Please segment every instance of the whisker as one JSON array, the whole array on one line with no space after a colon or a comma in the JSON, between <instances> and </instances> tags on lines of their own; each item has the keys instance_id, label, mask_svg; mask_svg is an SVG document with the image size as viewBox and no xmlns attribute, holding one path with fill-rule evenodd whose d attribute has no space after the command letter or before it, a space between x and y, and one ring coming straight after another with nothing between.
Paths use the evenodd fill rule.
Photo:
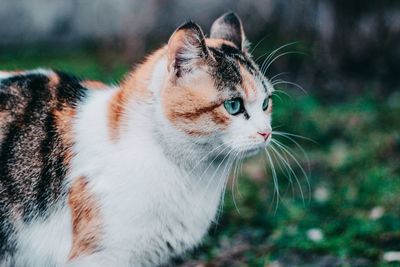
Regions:
<instances>
[{"instance_id":1,"label":"whisker","mask_svg":"<svg viewBox=\"0 0 400 267\"><path fill-rule=\"evenodd\" d=\"M309 200L311 195L311 187L310 185L308 176L305 171L301 164L299 162L289 150L289 148L285 146L285 145L280 142L276 140L272 141L280 148L282 152L284 152L293 160L300 170L302 174L306 179L307 184L309 189Z\"/></svg>"},{"instance_id":2,"label":"whisker","mask_svg":"<svg viewBox=\"0 0 400 267\"><path fill-rule=\"evenodd\" d=\"M275 78L279 77L279 76L288 74L290 72L281 72L268 79L269 80L272 85L273 83Z\"/></svg>"},{"instance_id":3,"label":"whisker","mask_svg":"<svg viewBox=\"0 0 400 267\"><path fill-rule=\"evenodd\" d=\"M302 198L303 204L304 205L305 205L305 201L304 192L303 192L301 184L297 176L297 175L292 168L289 163L287 158L285 159L271 144L271 149L275 152L278 157L279 157L286 169L286 170L290 171L289 173L289 177L294 177L298 186Z\"/></svg>"},{"instance_id":4,"label":"whisker","mask_svg":"<svg viewBox=\"0 0 400 267\"><path fill-rule=\"evenodd\" d=\"M295 197L295 188L294 183L292 177L292 175L288 169L288 167L284 164L286 163L282 163L282 160L276 155L276 151L272 150L271 153L271 157L272 155L277 163L282 173L286 173L286 176L290 184L290 188L292 193L292 196ZM273 147L273 145L271 143L271 150ZM287 191L289 190L288 188Z\"/></svg>"},{"instance_id":5,"label":"whisker","mask_svg":"<svg viewBox=\"0 0 400 267\"><path fill-rule=\"evenodd\" d=\"M233 174L231 187L232 195L233 202L236 210L237 210L238 214L240 214L240 212L235 199L235 192L234 188L236 180L238 177L239 173L236 171L238 171L239 163L241 159L242 155L242 152L239 152L238 157L239 155L239 158L235 165Z\"/></svg>"},{"instance_id":6,"label":"whisker","mask_svg":"<svg viewBox=\"0 0 400 267\"><path fill-rule=\"evenodd\" d=\"M271 60L270 61L266 66L265 68L261 68L261 72L265 74L267 70L268 70L272 63L276 61L278 59L286 55L291 54L298 54L305 55L304 53L296 51L287 51L289 52L285 52L280 54Z\"/></svg>"},{"instance_id":7,"label":"whisker","mask_svg":"<svg viewBox=\"0 0 400 267\"><path fill-rule=\"evenodd\" d=\"M193 189L196 189L200 184L203 180L204 177L206 173L212 165L218 158L222 153L228 150L229 150L227 154L219 164L217 167L217 169L218 169L225 159L233 150L233 148L230 148L228 145L234 143L236 143L238 147L239 146L248 142L248 141L244 139L242 140L236 140L229 142L226 147L221 150L211 161L202 173L199 178L198 181Z\"/></svg>"},{"instance_id":8,"label":"whisker","mask_svg":"<svg viewBox=\"0 0 400 267\"><path fill-rule=\"evenodd\" d=\"M271 52L268 51L257 58L256 61L260 60L259 59L263 57L269 53L269 54L266 59L265 58L263 64L261 65L264 65L264 62L265 62L275 55L278 51L282 49L291 45L293 45L299 43L298 41L294 41L296 42L291 42L283 45L275 49Z\"/></svg>"},{"instance_id":9,"label":"whisker","mask_svg":"<svg viewBox=\"0 0 400 267\"><path fill-rule=\"evenodd\" d=\"M308 155L301 145L295 140L291 137L295 137L300 138L305 140L310 141L316 144L317 144L315 141L309 138L299 135L289 133L285 132L277 131L272 131L272 134L279 136L281 136L294 143L300 150L306 159L307 165L308 175L311 176L310 172L311 172L310 160ZM274 140L282 144L283 145L282 143L275 139ZM310 189L310 184L309 187Z\"/></svg>"},{"instance_id":10,"label":"whisker","mask_svg":"<svg viewBox=\"0 0 400 267\"><path fill-rule=\"evenodd\" d=\"M275 169L275 167L272 160L270 155L267 149L265 149L266 154L268 158L269 162L271 166L273 180L274 184L275 192L277 196L277 202L275 210L275 214L278 208L280 198L279 185L277 175Z\"/></svg>"},{"instance_id":11,"label":"whisker","mask_svg":"<svg viewBox=\"0 0 400 267\"><path fill-rule=\"evenodd\" d=\"M273 153L271 153L273 157L274 157L276 162L278 162L278 165L282 172L286 173L287 177L288 177L289 181L293 188L293 186L292 175L290 171L289 171L287 166L283 163L281 163L285 161L283 160L278 157L276 149L273 147L273 143L271 143L270 145L270 149L271 147Z\"/></svg>"},{"instance_id":12,"label":"whisker","mask_svg":"<svg viewBox=\"0 0 400 267\"><path fill-rule=\"evenodd\" d=\"M303 93L307 95L308 93L303 87L298 84L294 82L284 81L285 80L281 80L274 82L272 85L274 86L280 84L287 84L292 85L300 89Z\"/></svg>"},{"instance_id":13,"label":"whisker","mask_svg":"<svg viewBox=\"0 0 400 267\"><path fill-rule=\"evenodd\" d=\"M197 188L200 184L202 181L204 176L209 169L212 165L218 158L223 152L231 148L227 147L225 147L214 157L202 173L199 178L196 184L193 188L193 190L197 189ZM229 153L223 158L223 159L220 164L223 162L225 158Z\"/></svg>"},{"instance_id":14,"label":"whisker","mask_svg":"<svg viewBox=\"0 0 400 267\"><path fill-rule=\"evenodd\" d=\"M279 93L284 95L291 99L293 98L289 95L289 94L282 90L276 89L274 87L274 91L271 93L276 96L282 101L282 98L277 94Z\"/></svg>"},{"instance_id":15,"label":"whisker","mask_svg":"<svg viewBox=\"0 0 400 267\"><path fill-rule=\"evenodd\" d=\"M221 215L223 211L223 207L225 198L224 199L225 195L226 186L228 182L228 178L223 181L223 184L222 193L220 197L221 198L220 203L220 207L218 210L216 217L216 221L218 222ZM232 159L228 161L224 169L223 170L222 175L224 176L228 175L229 172L231 167L234 162L237 155L237 152ZM217 192L219 190L220 184L220 182L224 179L220 179L216 188ZM227 170L227 174L226 172Z\"/></svg>"},{"instance_id":16,"label":"whisker","mask_svg":"<svg viewBox=\"0 0 400 267\"><path fill-rule=\"evenodd\" d=\"M251 50L249 53L252 54L253 54L253 53L258 46L267 38L271 35L267 35L260 39L256 44Z\"/></svg>"},{"instance_id":17,"label":"whisker","mask_svg":"<svg viewBox=\"0 0 400 267\"><path fill-rule=\"evenodd\" d=\"M230 154L233 150L234 149L230 149L230 151L225 155L223 159L219 164L209 179L204 191L205 192L207 192L208 188L213 180L215 176L218 172L219 169L224 162L228 157L229 160L229 156ZM208 195L204 197L209 197ZM217 189L218 191L218 188Z\"/></svg>"},{"instance_id":18,"label":"whisker","mask_svg":"<svg viewBox=\"0 0 400 267\"><path fill-rule=\"evenodd\" d=\"M319 144L316 141L310 138L300 135L290 133L279 131L274 131L271 133L277 135L287 138L292 141L295 142L294 139L290 138L290 136L295 137L309 141L314 143L315 144Z\"/></svg>"},{"instance_id":19,"label":"whisker","mask_svg":"<svg viewBox=\"0 0 400 267\"><path fill-rule=\"evenodd\" d=\"M214 178L219 169L225 160L225 159L229 157L230 155L234 150L234 148L230 148L230 149L226 155L224 157L215 170L212 176L209 180L209 181L206 186L206 188L208 188L211 182ZM214 158L212 162L208 165L207 169L202 173L199 180L201 181L203 178L205 174L215 160L217 158ZM245 140L240 140L236 142L238 142L238 145L245 143ZM224 150L220 152L217 156L218 157L222 152L226 150L225 148ZM229 148L228 146L227 148Z\"/></svg>"},{"instance_id":20,"label":"whisker","mask_svg":"<svg viewBox=\"0 0 400 267\"><path fill-rule=\"evenodd\" d=\"M224 146L226 145L224 144L222 144L214 148L201 158L198 162L191 170L189 173L190 176L196 168L206 159L214 152ZM217 157L219 155L218 153Z\"/></svg>"}]
</instances>

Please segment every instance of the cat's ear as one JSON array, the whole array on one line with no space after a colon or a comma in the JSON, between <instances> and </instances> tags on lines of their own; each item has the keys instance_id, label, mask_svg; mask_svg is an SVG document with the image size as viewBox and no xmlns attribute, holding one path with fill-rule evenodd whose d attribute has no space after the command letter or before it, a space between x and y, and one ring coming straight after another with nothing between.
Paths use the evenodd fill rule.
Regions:
<instances>
[{"instance_id":1,"label":"cat's ear","mask_svg":"<svg viewBox=\"0 0 400 267\"><path fill-rule=\"evenodd\" d=\"M209 56L209 51L205 43L205 38L203 33L200 27L195 23L190 21L180 26L172 35L169 40L168 45L168 71L174 71L176 76L179 77L186 72L190 72L194 68L200 64L204 63Z\"/></svg>"},{"instance_id":2,"label":"cat's ear","mask_svg":"<svg viewBox=\"0 0 400 267\"><path fill-rule=\"evenodd\" d=\"M223 39L231 42L240 50L244 51L247 49L246 44L246 40L241 20L234 12L229 12L224 14L216 20L214 22L211 27L210 38L217 39Z\"/></svg>"}]
</instances>

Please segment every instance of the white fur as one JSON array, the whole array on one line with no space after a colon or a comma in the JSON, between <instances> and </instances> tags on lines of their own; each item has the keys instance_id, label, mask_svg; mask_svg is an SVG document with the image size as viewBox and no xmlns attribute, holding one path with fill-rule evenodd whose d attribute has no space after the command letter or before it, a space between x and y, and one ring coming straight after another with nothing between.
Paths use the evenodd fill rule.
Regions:
<instances>
[{"instance_id":1,"label":"white fur","mask_svg":"<svg viewBox=\"0 0 400 267\"><path fill-rule=\"evenodd\" d=\"M12 72L2 71L0 71L0 83L1 81L2 80L7 79L17 75L22 75L37 74L50 75L55 73L51 70L46 69L42 68L38 68L38 69L31 70L29 71L25 71L17 74Z\"/></svg>"},{"instance_id":2,"label":"white fur","mask_svg":"<svg viewBox=\"0 0 400 267\"><path fill-rule=\"evenodd\" d=\"M266 92L260 80L256 79L257 84L255 92L251 92L250 96L248 97L249 101L245 102L244 105L249 117L247 120L244 116L238 116L234 117L232 122L229 126L227 133L222 138L223 142L227 143L236 150L252 150L264 147L270 142L271 138L270 136L265 143L264 138L257 132L272 132L271 124L272 120L270 113L263 112L262 105L265 98L272 94L273 89L271 84L264 78L264 82L267 86L267 90Z\"/></svg>"},{"instance_id":3,"label":"white fur","mask_svg":"<svg viewBox=\"0 0 400 267\"><path fill-rule=\"evenodd\" d=\"M6 72L4 72L0 71L0 83L1 81L1 80L6 79L13 76L14 75Z\"/></svg>"},{"instance_id":4,"label":"white fur","mask_svg":"<svg viewBox=\"0 0 400 267\"><path fill-rule=\"evenodd\" d=\"M112 141L110 137L108 115L109 103L116 91L112 89L91 91L86 101L79 107L74 131L76 139L69 182L82 176L88 179L91 192L94 196L100 209L102 225L100 239L101 250L91 255L80 257L72 261L68 261L72 237L70 212L67 207L61 208L45 221L36 222L27 228L20 231L18 242L21 266L77 266L81 267L120 266L155 266L166 263L172 256L181 254L199 244L202 238L215 218L231 163L228 159L212 163L207 155L211 148L217 147L223 142L227 148L236 150L265 146L265 142L256 132L270 128L270 116L262 112L262 103L266 93L260 88L253 102L244 103L252 119L236 118L228 130L221 136L212 140L208 146L200 145L194 140L174 128L165 117L161 106L160 90L168 77L166 57L164 57L155 65L148 89L155 95L151 103L132 100L126 113L128 119L122 127L121 135L118 142ZM240 140L235 144L231 145L234 140ZM245 140L247 146L241 146Z\"/></svg>"},{"instance_id":5,"label":"white fur","mask_svg":"<svg viewBox=\"0 0 400 267\"><path fill-rule=\"evenodd\" d=\"M165 263L172 255L167 245L167 241L173 249L174 254L178 255L199 243L215 216L220 199L223 184L220 180L226 178L227 172L214 175L214 168L210 168L203 174L204 169L192 173L181 168L175 161L184 160L174 155L174 151L167 151L171 147L162 145L160 130L167 132L176 149L178 145L186 146L191 142L182 139L178 142L179 133L167 124L156 106L134 102L130 106L135 107L128 111L130 120L126 126L118 143L110 142L107 115L108 102L113 93L103 93L96 91L79 113L79 120L76 126L77 142L75 148L77 155L73 162L73 172L70 179L82 175L89 178L94 194L99 197L103 223L102 251L86 258L79 259L72 263L78 266L153 266ZM157 94L166 74L166 59L156 65L150 85L150 90ZM205 178L215 176L213 182ZM204 176L203 181L199 181L200 176ZM164 121L161 125L156 122Z\"/></svg>"},{"instance_id":6,"label":"white fur","mask_svg":"<svg viewBox=\"0 0 400 267\"><path fill-rule=\"evenodd\" d=\"M15 266L30 266L34 267L39 266L64 266L72 245L71 226L71 216L68 208L64 207L52 212L50 218L34 222L31 224L21 224L18 230L17 241L17 255L15 255Z\"/></svg>"}]
</instances>

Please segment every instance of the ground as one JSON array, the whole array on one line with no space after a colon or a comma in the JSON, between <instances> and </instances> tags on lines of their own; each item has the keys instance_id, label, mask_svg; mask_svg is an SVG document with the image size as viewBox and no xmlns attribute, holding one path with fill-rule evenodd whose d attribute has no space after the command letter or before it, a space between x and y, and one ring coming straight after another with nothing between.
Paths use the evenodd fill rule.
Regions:
<instances>
[{"instance_id":1,"label":"ground","mask_svg":"<svg viewBox=\"0 0 400 267\"><path fill-rule=\"evenodd\" d=\"M307 179L298 167L296 161L288 155L282 157L290 164L298 178L298 182L284 165L275 162L280 195L277 199L271 168L266 155L253 158L244 163L233 191L228 187L219 224L212 227L203 245L183 258L175 261L177 265L188 266L400 266L400 261L390 262L390 252L400 252L400 119L400 92L393 93L388 97L383 97L371 92L345 102L335 101L323 101L314 96L311 89L306 95L291 88L280 87L291 96L277 94L274 98L274 125L276 130L304 136L312 140L291 136L305 150L305 156L295 143L284 137L276 137L293 152L300 165L304 167ZM107 82L118 82L129 68L127 64L101 55L101 51L89 49L72 49L62 50L42 49L10 49L0 54L0 69L22 69L40 67L51 67L78 74L82 77L101 80ZM273 162L280 158L271 155Z\"/></svg>"}]
</instances>

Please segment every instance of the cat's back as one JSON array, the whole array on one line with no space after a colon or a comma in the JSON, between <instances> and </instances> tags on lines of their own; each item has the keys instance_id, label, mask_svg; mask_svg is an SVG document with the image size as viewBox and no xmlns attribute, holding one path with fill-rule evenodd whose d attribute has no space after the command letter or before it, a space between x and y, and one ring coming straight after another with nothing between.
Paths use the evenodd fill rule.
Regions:
<instances>
[{"instance_id":1,"label":"cat's back","mask_svg":"<svg viewBox=\"0 0 400 267\"><path fill-rule=\"evenodd\" d=\"M20 71L10 72L0 71L0 146L7 141L7 136L13 136L14 134L11 130L14 128L23 128L29 125L30 129L35 131L46 127L40 127L46 119L55 121L59 117L56 111L69 110L75 109L76 104L85 96L85 90L78 79L70 75L63 73L50 70L40 69L37 70L24 72ZM37 138L43 136L35 135Z\"/></svg>"},{"instance_id":2,"label":"cat's back","mask_svg":"<svg viewBox=\"0 0 400 267\"><path fill-rule=\"evenodd\" d=\"M29 222L36 218L48 215L49 211L58 201L62 201L66 193L63 186L71 155L70 148L73 142L71 130L72 122L78 103L84 99L86 90L78 79L66 74L49 70L38 70L26 72L0 72L0 259L13 251L13 234L15 230L15 225Z\"/></svg>"}]
</instances>

